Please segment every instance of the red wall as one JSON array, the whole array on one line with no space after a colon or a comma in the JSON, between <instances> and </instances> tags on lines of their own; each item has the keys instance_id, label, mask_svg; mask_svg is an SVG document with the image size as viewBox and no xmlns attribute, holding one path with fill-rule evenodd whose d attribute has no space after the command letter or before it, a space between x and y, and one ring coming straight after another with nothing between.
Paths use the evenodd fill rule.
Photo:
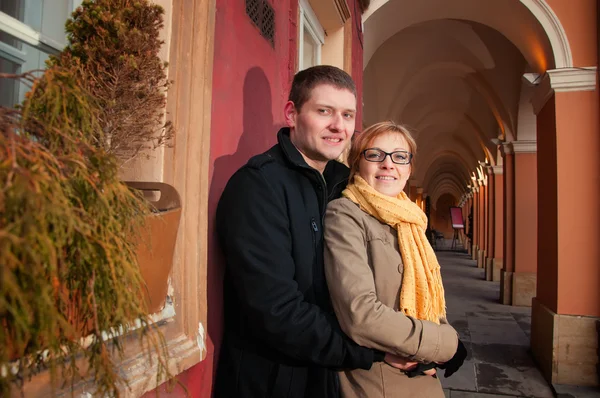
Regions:
<instances>
[{"instance_id":1,"label":"red wall","mask_svg":"<svg viewBox=\"0 0 600 398\"><path fill-rule=\"evenodd\" d=\"M363 37L361 16L358 4L358 0L347 0L352 14L352 18L353 36L351 55L352 53L351 74L357 86L357 106L356 129L362 132L363 95L362 97L363 75L363 45L364 41Z\"/></svg>"},{"instance_id":2,"label":"red wall","mask_svg":"<svg viewBox=\"0 0 600 398\"><path fill-rule=\"evenodd\" d=\"M284 124L283 109L296 68L298 0L268 0L275 10L276 30L274 47L264 38L245 13L245 0L216 0L215 54L214 59L211 131L211 168L209 174L210 187L208 209L209 230L208 273L207 287L208 293L207 358L178 377L191 397L210 397L223 330L222 313L222 288L223 266L214 231L214 219L218 200L230 176L252 156L264 151L276 143L276 132ZM352 74L357 84L359 109L357 128L361 127L362 103L362 33L356 32L360 25L360 15L353 19ZM184 396L184 391L180 386L169 393L163 386L160 390L162 396Z\"/></svg>"}]
</instances>

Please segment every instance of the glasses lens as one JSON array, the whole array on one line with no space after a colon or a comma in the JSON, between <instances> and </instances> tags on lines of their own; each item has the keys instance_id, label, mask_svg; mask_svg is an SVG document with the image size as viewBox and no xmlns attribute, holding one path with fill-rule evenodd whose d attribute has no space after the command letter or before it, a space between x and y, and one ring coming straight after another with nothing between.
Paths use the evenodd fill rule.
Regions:
<instances>
[{"instance_id":1,"label":"glasses lens","mask_svg":"<svg viewBox=\"0 0 600 398\"><path fill-rule=\"evenodd\" d=\"M364 151L364 156L367 161L378 162L382 161L385 155L382 151L375 149L368 149Z\"/></svg>"},{"instance_id":2,"label":"glasses lens","mask_svg":"<svg viewBox=\"0 0 600 398\"><path fill-rule=\"evenodd\" d=\"M392 154L392 158L393 162L400 164L408 164L410 161L410 155L408 152L402 151L397 151L399 152L395 152Z\"/></svg>"}]
</instances>

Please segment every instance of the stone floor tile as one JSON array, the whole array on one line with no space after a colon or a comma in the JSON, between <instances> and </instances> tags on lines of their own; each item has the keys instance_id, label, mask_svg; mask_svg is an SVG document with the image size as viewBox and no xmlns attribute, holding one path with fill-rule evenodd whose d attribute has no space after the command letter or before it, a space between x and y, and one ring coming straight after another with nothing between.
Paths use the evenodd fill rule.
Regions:
<instances>
[{"instance_id":1,"label":"stone floor tile","mask_svg":"<svg viewBox=\"0 0 600 398\"><path fill-rule=\"evenodd\" d=\"M499 282L484 281L484 270L476 267L476 262L464 253L437 252L445 288L448 320L458 332L469 353L468 359L460 370L450 378L446 379L439 375L444 388L450 390L450 398L484 397L512 397L521 396L541 398L553 397L552 390L532 361L529 350L530 340L531 308L500 305L499 298L500 287Z\"/></svg>"},{"instance_id":2,"label":"stone floor tile","mask_svg":"<svg viewBox=\"0 0 600 398\"><path fill-rule=\"evenodd\" d=\"M555 384L553 386L556 393L556 398L596 398L600 397L600 387L594 387L576 386Z\"/></svg>"},{"instance_id":3,"label":"stone floor tile","mask_svg":"<svg viewBox=\"0 0 600 398\"><path fill-rule=\"evenodd\" d=\"M477 391L476 373L475 364L472 360L466 360L461 368L449 378L443 377L444 369L438 369L438 376L443 387L454 390Z\"/></svg>"},{"instance_id":4,"label":"stone floor tile","mask_svg":"<svg viewBox=\"0 0 600 398\"><path fill-rule=\"evenodd\" d=\"M531 333L531 315L529 314L517 313L511 313L512 317L513 316L517 323L528 337L530 337Z\"/></svg>"},{"instance_id":5,"label":"stone floor tile","mask_svg":"<svg viewBox=\"0 0 600 398\"><path fill-rule=\"evenodd\" d=\"M517 397L519 396L509 395L502 395L482 393L473 392L457 391L451 391L451 393L450 398L508 398Z\"/></svg>"},{"instance_id":6,"label":"stone floor tile","mask_svg":"<svg viewBox=\"0 0 600 398\"><path fill-rule=\"evenodd\" d=\"M475 364L477 375L478 391L488 393L513 395L540 398L553 398L554 396L552 391L538 369L534 368L514 368L506 366L482 363Z\"/></svg>"},{"instance_id":7,"label":"stone floor tile","mask_svg":"<svg viewBox=\"0 0 600 398\"><path fill-rule=\"evenodd\" d=\"M448 389L443 389L443 390L445 397L446 398L450 398L451 391Z\"/></svg>"},{"instance_id":8,"label":"stone floor tile","mask_svg":"<svg viewBox=\"0 0 600 398\"><path fill-rule=\"evenodd\" d=\"M491 321L479 323L473 322L469 318L469 328L472 343L481 344L496 344L517 345L530 346L530 340L515 322Z\"/></svg>"},{"instance_id":9,"label":"stone floor tile","mask_svg":"<svg viewBox=\"0 0 600 398\"><path fill-rule=\"evenodd\" d=\"M466 316L461 317L457 316L448 316L448 320L449 322L459 334L459 338L464 342L468 342L471 338L467 320Z\"/></svg>"},{"instance_id":10,"label":"stone floor tile","mask_svg":"<svg viewBox=\"0 0 600 398\"><path fill-rule=\"evenodd\" d=\"M498 344L481 344L471 343L472 356L475 362L509 366L517 368L535 368L536 366L531 355L528 347L520 345Z\"/></svg>"},{"instance_id":11,"label":"stone floor tile","mask_svg":"<svg viewBox=\"0 0 600 398\"><path fill-rule=\"evenodd\" d=\"M467 312L466 315L469 318L474 318L474 320L479 320L504 321L517 322L511 313L504 311L500 312L496 311L478 311L476 312Z\"/></svg>"}]
</instances>

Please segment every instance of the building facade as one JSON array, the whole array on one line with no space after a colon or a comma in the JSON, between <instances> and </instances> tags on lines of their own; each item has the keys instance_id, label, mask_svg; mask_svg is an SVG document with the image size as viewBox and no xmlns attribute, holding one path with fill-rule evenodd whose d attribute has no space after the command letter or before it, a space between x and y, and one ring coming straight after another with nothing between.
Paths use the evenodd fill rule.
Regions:
<instances>
[{"instance_id":1,"label":"building facade","mask_svg":"<svg viewBox=\"0 0 600 398\"><path fill-rule=\"evenodd\" d=\"M532 307L531 349L548 382L560 384L599 385L596 321L600 320L600 124L600 97L598 87L598 5L596 0L372 0L154 0L165 9L162 58L169 63L169 78L174 82L168 93L167 114L177 128L172 147L157 150L123 170L126 179L167 182L180 192L183 209L170 284L172 311L163 317L163 329L172 358L171 369L181 383L165 395L210 397L223 327L221 290L223 266L214 231L215 207L229 177L252 156L276 143L276 132L283 124L283 108L295 72L316 64L334 64L351 74L359 87L357 129L387 118L408 125L415 133L419 149L414 172L407 189L409 196L424 208L430 202L430 226L452 238L449 207L461 207L466 228L461 232L464 244L490 281L501 282L500 303ZM0 71L13 73L42 67L47 54L61 50L65 43L63 25L79 0L9 0L0 2ZM152 394L156 385L142 357L123 368L132 382L130 395ZM1 81L1 105L19 102L27 88ZM43 396L44 379L30 382L29 393Z\"/></svg>"}]
</instances>

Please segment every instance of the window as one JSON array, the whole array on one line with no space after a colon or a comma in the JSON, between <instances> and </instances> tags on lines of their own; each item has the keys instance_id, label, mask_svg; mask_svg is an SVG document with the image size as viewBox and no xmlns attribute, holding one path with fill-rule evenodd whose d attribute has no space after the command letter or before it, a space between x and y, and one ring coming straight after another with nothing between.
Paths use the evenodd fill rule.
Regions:
<instances>
[{"instance_id":1,"label":"window","mask_svg":"<svg viewBox=\"0 0 600 398\"><path fill-rule=\"evenodd\" d=\"M58 53L66 44L65 23L71 12L80 4L82 0L1 0L0 5L0 73L22 73L33 70L43 69L49 54ZM3 78L0 82L0 105L10 107L22 101L28 88L22 84Z\"/></svg>"},{"instance_id":2,"label":"window","mask_svg":"<svg viewBox=\"0 0 600 398\"><path fill-rule=\"evenodd\" d=\"M299 8L300 12L299 35L299 50L298 63L299 71L321 63L321 48L324 43L324 39L325 33L315 14L307 0L300 0Z\"/></svg>"}]
</instances>

